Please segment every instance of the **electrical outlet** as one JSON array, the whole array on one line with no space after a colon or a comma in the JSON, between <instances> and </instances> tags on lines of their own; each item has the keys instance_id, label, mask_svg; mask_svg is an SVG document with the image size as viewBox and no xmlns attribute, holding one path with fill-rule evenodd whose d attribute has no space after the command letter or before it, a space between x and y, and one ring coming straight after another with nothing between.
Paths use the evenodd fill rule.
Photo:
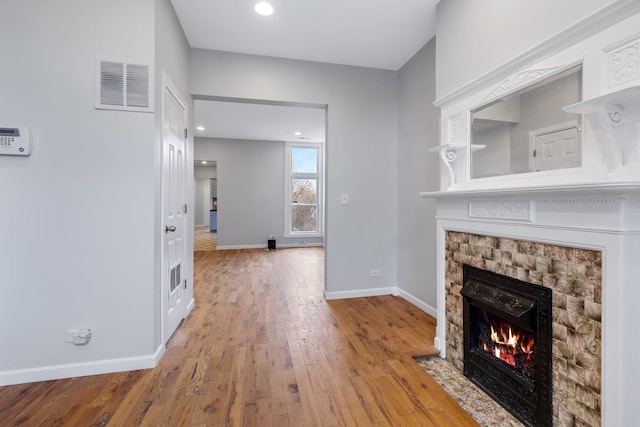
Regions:
<instances>
[{"instance_id":1,"label":"electrical outlet","mask_svg":"<svg viewBox=\"0 0 640 427\"><path fill-rule=\"evenodd\" d=\"M78 336L79 332L79 330L77 329L67 329L66 331L65 338L65 342L70 343L71 343L75 340L73 339Z\"/></svg>"},{"instance_id":2,"label":"electrical outlet","mask_svg":"<svg viewBox=\"0 0 640 427\"><path fill-rule=\"evenodd\" d=\"M379 277L381 276L381 272L380 269L372 269L370 272L370 276L373 277Z\"/></svg>"},{"instance_id":3,"label":"electrical outlet","mask_svg":"<svg viewBox=\"0 0 640 427\"><path fill-rule=\"evenodd\" d=\"M77 345L83 345L88 343L91 339L91 329L67 329L65 335L65 342L70 343Z\"/></svg>"},{"instance_id":4,"label":"electrical outlet","mask_svg":"<svg viewBox=\"0 0 640 427\"><path fill-rule=\"evenodd\" d=\"M271 235L270 234L269 239L275 239L275 235Z\"/></svg>"}]
</instances>

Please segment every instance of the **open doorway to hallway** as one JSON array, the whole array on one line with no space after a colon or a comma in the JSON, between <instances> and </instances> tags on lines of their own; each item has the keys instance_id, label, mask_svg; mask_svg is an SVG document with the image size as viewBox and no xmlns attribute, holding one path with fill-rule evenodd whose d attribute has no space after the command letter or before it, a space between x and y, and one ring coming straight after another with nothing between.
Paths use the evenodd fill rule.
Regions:
<instances>
[{"instance_id":1,"label":"open doorway to hallway","mask_svg":"<svg viewBox=\"0 0 640 427\"><path fill-rule=\"evenodd\" d=\"M324 190L326 181L324 163L326 124L326 105L314 105L278 102L260 102L236 99L199 98L195 95L194 106L194 158L198 161L207 160L207 165L196 164L194 170L210 168L209 161L215 161L215 184L211 181L210 188L216 188L216 197L209 198L215 205L216 250L269 248L269 241L275 241L276 248L318 246L324 247ZM196 210L202 210L197 206L199 195L207 189L205 179L213 176L197 176L195 194ZM195 212L195 224L204 227L212 222L205 213Z\"/></svg>"},{"instance_id":2,"label":"open doorway to hallway","mask_svg":"<svg viewBox=\"0 0 640 427\"><path fill-rule=\"evenodd\" d=\"M194 251L212 250L216 250L217 246L217 240L218 224L217 217L218 213L217 192L217 162L214 160L200 159L196 159L194 165Z\"/></svg>"}]
</instances>

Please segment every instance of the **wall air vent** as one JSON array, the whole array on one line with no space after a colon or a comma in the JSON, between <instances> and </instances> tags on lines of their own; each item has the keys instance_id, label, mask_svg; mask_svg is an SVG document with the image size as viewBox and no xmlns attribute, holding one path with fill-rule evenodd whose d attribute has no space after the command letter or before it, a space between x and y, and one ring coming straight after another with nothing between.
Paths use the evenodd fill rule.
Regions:
<instances>
[{"instance_id":1,"label":"wall air vent","mask_svg":"<svg viewBox=\"0 0 640 427\"><path fill-rule=\"evenodd\" d=\"M96 109L105 109L148 112L153 112L152 87L153 78L150 64L132 61L123 61L98 57L97 64Z\"/></svg>"}]
</instances>

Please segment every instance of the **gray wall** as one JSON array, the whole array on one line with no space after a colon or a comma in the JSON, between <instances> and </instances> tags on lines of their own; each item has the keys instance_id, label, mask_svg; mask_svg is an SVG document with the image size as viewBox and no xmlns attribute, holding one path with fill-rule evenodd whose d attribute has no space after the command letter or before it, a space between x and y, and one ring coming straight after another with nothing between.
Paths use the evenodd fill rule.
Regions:
<instances>
[{"instance_id":1,"label":"gray wall","mask_svg":"<svg viewBox=\"0 0 640 427\"><path fill-rule=\"evenodd\" d=\"M155 64L157 112L163 68L168 70L175 84L188 96L188 46L168 0L112 1L108 3L34 0L27 2L10 0L2 2L2 15L13 17L0 26L0 40L12 40L0 45L2 57L11 59L11 66L0 67L0 114L3 126L25 126L31 129L35 149L30 157L0 156L0 180L13 183L0 188L0 272L0 324L20 326L0 328L0 342L10 343L10 351L0 351L0 383L20 382L152 366L161 347L160 236L160 124L156 113L109 111L94 109L96 56L140 60ZM65 328L92 328L92 342L82 347L64 342Z\"/></svg>"},{"instance_id":2,"label":"gray wall","mask_svg":"<svg viewBox=\"0 0 640 427\"><path fill-rule=\"evenodd\" d=\"M581 122L581 115L566 112L561 108L581 100L581 92L582 84L581 73L574 73L521 95L521 122L511 129L511 159L512 171L517 172L529 172L529 132L554 125L571 121Z\"/></svg>"},{"instance_id":3,"label":"gray wall","mask_svg":"<svg viewBox=\"0 0 640 427\"><path fill-rule=\"evenodd\" d=\"M437 33L438 47L436 55L437 79L437 99L441 98L489 72L518 55L544 41L567 27L576 23L607 4L615 2L611 0L538 0L519 7L508 1L492 1L444 0L437 4Z\"/></svg>"},{"instance_id":4,"label":"gray wall","mask_svg":"<svg viewBox=\"0 0 640 427\"><path fill-rule=\"evenodd\" d=\"M418 194L423 191L435 191L439 189L439 177L440 173L438 156L428 152L428 149L439 144L439 110L432 104L435 99L435 61L436 39L432 39L399 71L398 80L398 259L398 286L404 291L423 301L432 308L436 309L436 248L435 201L421 198ZM434 315L434 310L428 310Z\"/></svg>"},{"instance_id":5,"label":"gray wall","mask_svg":"<svg viewBox=\"0 0 640 427\"><path fill-rule=\"evenodd\" d=\"M11 370L22 370L23 375L44 375L54 366L154 354L159 337L154 331L154 151L154 114L95 110L94 103L96 55L138 59L154 63L154 9L152 0L134 2L117 0L108 3L34 0L2 2L2 15L12 17L0 26L0 53L3 58L11 58L11 65L0 68L0 115L4 126L29 126L34 140L33 154L29 157L0 156L0 181L12 183L0 188L0 270L2 274L0 281L0 342L4 343L0 356L0 380L10 379ZM87 346L79 347L64 342L65 328L92 327L94 337Z\"/></svg>"},{"instance_id":6,"label":"gray wall","mask_svg":"<svg viewBox=\"0 0 640 427\"><path fill-rule=\"evenodd\" d=\"M476 121L473 127L473 143L487 146L483 149L472 152L472 157L471 170L472 178L479 178L507 174L511 174L511 151L510 130L514 124L500 122L486 123L481 124Z\"/></svg>"},{"instance_id":7,"label":"gray wall","mask_svg":"<svg viewBox=\"0 0 640 427\"><path fill-rule=\"evenodd\" d=\"M327 123L326 250L326 290L344 296L339 292L359 291L396 286L397 236L397 72L204 50L192 49L190 67L192 94L197 95L296 102L328 105ZM221 234L224 226L223 208L224 163L218 163L221 225ZM340 193L349 193L350 201L349 205L340 205ZM381 277L370 277L370 269L381 269Z\"/></svg>"}]
</instances>

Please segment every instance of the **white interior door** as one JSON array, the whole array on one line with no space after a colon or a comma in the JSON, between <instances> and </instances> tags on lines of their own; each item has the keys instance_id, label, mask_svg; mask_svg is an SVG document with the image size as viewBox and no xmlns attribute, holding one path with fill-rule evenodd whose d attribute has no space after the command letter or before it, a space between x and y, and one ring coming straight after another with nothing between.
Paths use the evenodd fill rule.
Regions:
<instances>
[{"instance_id":1,"label":"white interior door","mask_svg":"<svg viewBox=\"0 0 640 427\"><path fill-rule=\"evenodd\" d=\"M165 86L163 96L163 117L162 132L163 154L163 228L162 285L165 302L163 310L163 337L165 344L187 313L187 267L185 262L186 248L186 215L187 193L186 140L185 136L186 122L186 108L176 97L169 88Z\"/></svg>"},{"instance_id":2,"label":"white interior door","mask_svg":"<svg viewBox=\"0 0 640 427\"><path fill-rule=\"evenodd\" d=\"M535 140L534 171L541 171L575 167L580 166L581 152L581 145L579 139L579 135L576 127L571 128L536 136Z\"/></svg>"}]
</instances>

